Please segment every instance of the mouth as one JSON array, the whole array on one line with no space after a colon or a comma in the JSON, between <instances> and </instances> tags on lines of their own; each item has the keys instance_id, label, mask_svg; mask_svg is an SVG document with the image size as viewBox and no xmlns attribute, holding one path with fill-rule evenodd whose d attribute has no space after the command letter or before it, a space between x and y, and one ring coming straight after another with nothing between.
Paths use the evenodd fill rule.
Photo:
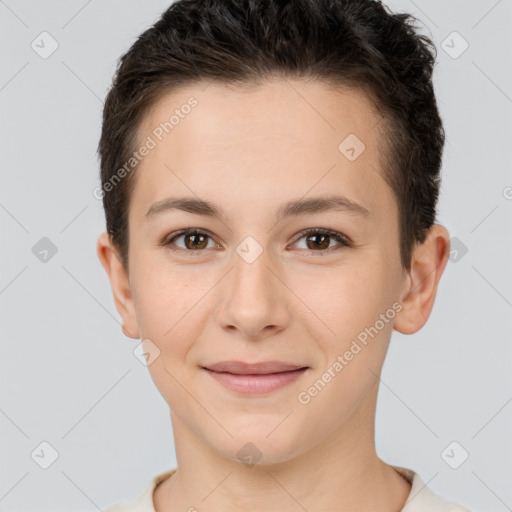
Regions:
<instances>
[{"instance_id":1,"label":"mouth","mask_svg":"<svg viewBox=\"0 0 512 512\"><path fill-rule=\"evenodd\" d=\"M246 394L264 394L281 388L292 383L302 376L309 368L306 366L296 365L275 361L271 361L259 363L248 363L237 361L227 361L200 367L205 371L215 380L229 390L239 393Z\"/></svg>"}]
</instances>

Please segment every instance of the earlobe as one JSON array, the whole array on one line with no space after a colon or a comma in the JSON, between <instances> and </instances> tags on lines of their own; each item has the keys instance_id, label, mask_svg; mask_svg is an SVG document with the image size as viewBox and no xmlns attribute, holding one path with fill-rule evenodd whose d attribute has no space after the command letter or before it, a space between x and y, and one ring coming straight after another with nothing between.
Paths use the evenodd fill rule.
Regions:
<instances>
[{"instance_id":1,"label":"earlobe","mask_svg":"<svg viewBox=\"0 0 512 512\"><path fill-rule=\"evenodd\" d=\"M122 331L128 337L135 339L141 338L136 320L135 307L129 279L123 266L118 252L112 242L108 233L104 232L97 238L97 251L98 257L109 279L113 295L116 308L122 319Z\"/></svg>"},{"instance_id":2,"label":"earlobe","mask_svg":"<svg viewBox=\"0 0 512 512\"><path fill-rule=\"evenodd\" d=\"M428 319L433 307L440 279L449 258L450 240L448 231L442 225L434 224L428 231L425 241L415 247L411 260L411 269L408 276L409 284L401 302L403 308L395 318L394 329L404 334L412 334L421 329Z\"/></svg>"}]
</instances>

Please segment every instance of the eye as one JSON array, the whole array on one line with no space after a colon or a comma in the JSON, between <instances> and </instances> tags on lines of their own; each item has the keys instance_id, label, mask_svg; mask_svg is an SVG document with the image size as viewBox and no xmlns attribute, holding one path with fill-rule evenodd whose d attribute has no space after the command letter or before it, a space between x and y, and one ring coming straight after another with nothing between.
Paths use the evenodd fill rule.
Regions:
<instances>
[{"instance_id":1,"label":"eye","mask_svg":"<svg viewBox=\"0 0 512 512\"><path fill-rule=\"evenodd\" d=\"M329 249L334 248L329 246L332 240L338 242L338 247L335 246L335 250L344 247L349 247L352 245L349 239L339 232L323 228L310 228L301 232L300 235L302 235L298 240L306 239L306 249L310 249L313 252L318 252L322 253Z\"/></svg>"},{"instance_id":2,"label":"eye","mask_svg":"<svg viewBox=\"0 0 512 512\"><path fill-rule=\"evenodd\" d=\"M173 251L187 251L188 253L199 252L203 249L211 248L213 247L208 247L208 239L212 242L214 247L220 247L218 244L214 243L208 232L199 228L190 228L188 229L184 229L174 233L165 239L162 243L162 245L166 246ZM178 246L176 247L175 241L183 237L184 247Z\"/></svg>"},{"instance_id":3,"label":"eye","mask_svg":"<svg viewBox=\"0 0 512 512\"><path fill-rule=\"evenodd\" d=\"M221 245L215 243L208 232L199 228L188 228L176 232L165 238L161 244L173 252L184 251L191 255L194 253L200 253L203 249L214 248L221 248ZM348 238L339 232L323 228L310 228L300 232L300 238L293 244L295 245L299 240L306 239L306 248L311 252L324 253L330 249L334 248L330 246L332 240L338 242L338 247L334 247L335 250L345 247L351 247L352 244ZM176 245L176 241L183 238L184 246ZM213 245L207 246L209 240Z\"/></svg>"}]
</instances>

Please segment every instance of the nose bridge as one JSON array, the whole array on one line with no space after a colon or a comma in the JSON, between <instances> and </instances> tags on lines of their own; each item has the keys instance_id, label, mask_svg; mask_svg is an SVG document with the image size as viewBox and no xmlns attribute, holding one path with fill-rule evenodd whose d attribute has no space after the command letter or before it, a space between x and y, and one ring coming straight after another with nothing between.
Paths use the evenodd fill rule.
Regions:
<instances>
[{"instance_id":1,"label":"nose bridge","mask_svg":"<svg viewBox=\"0 0 512 512\"><path fill-rule=\"evenodd\" d=\"M279 270L266 250L252 237L248 237L239 244L233 257L233 270L230 274L230 278L223 292L224 296L221 301L221 306L218 312L218 321L224 327L235 328L248 337L258 337L266 327L272 326L276 330L282 329L288 320L288 315L286 301L284 294L283 285L275 275Z\"/></svg>"},{"instance_id":2,"label":"nose bridge","mask_svg":"<svg viewBox=\"0 0 512 512\"><path fill-rule=\"evenodd\" d=\"M270 282L273 276L268 267L273 265L267 251L251 238L240 243L236 250L237 255L234 259L234 270L232 278L232 284L233 292L242 295L239 299L249 299L252 297L255 302L258 298L256 295L270 290L273 286Z\"/></svg>"}]
</instances>

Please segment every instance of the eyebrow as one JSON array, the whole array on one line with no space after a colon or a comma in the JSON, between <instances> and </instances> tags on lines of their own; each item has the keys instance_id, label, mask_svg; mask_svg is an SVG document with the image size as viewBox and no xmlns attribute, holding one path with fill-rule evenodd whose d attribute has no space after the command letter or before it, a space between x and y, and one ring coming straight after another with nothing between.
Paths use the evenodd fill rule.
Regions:
<instances>
[{"instance_id":1,"label":"eyebrow","mask_svg":"<svg viewBox=\"0 0 512 512\"><path fill-rule=\"evenodd\" d=\"M276 222L286 217L330 211L337 211L360 215L368 218L371 214L365 207L343 196L324 196L305 199L292 200L286 203L279 208L276 213ZM164 212L175 210L179 210L198 215L222 218L222 210L219 205L208 201L193 197L182 197L180 198L166 198L151 205L145 216L145 220L147 221Z\"/></svg>"}]
</instances>

